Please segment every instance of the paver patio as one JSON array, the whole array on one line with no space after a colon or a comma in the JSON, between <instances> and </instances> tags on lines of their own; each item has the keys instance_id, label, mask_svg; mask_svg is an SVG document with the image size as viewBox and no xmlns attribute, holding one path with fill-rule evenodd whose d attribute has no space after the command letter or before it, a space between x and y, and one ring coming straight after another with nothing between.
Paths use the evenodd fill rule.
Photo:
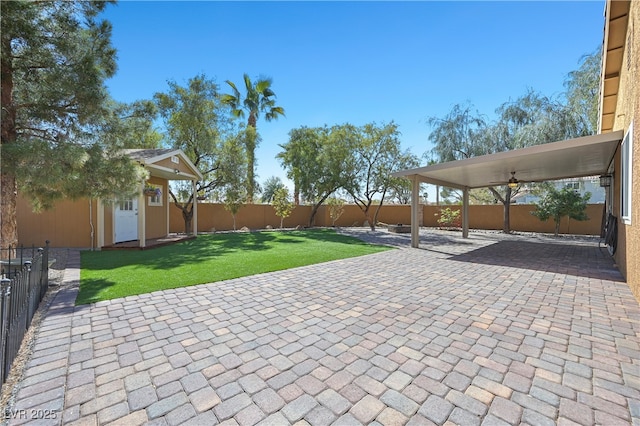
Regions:
<instances>
[{"instance_id":1,"label":"paver patio","mask_svg":"<svg viewBox=\"0 0 640 426\"><path fill-rule=\"evenodd\" d=\"M465 241L456 233L430 233L421 235L422 249L410 249L408 236L350 230L364 238L399 245L397 250L206 285L201 285L74 307L79 271L79 255L70 259L65 278L69 286L61 290L43 322L10 417L9 424L23 424L48 414L56 419L38 419L37 424L197 425L376 424L533 424L640 424L640 308L608 256L591 242L473 233Z\"/></svg>"}]
</instances>

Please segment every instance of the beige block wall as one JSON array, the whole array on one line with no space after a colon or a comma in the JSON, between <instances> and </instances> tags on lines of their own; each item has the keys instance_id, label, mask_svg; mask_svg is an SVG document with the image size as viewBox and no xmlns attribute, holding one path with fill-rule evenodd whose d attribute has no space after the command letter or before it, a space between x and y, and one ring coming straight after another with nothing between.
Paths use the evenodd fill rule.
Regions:
<instances>
[{"instance_id":1,"label":"beige block wall","mask_svg":"<svg viewBox=\"0 0 640 426\"><path fill-rule=\"evenodd\" d=\"M625 225L619 219L618 247L615 257L618 267L624 276L636 299L640 301L640 86L639 68L640 64L640 2L631 0L626 38L627 42L625 49L620 77L620 84L614 122L614 130L623 130L626 134L631 123L634 122L633 147L633 159L632 174L633 178L632 219L631 225ZM613 214L619 218L620 214L620 182L618 169L615 173L614 184L615 198ZM620 155L618 151L615 160L616 167L620 166Z\"/></svg>"},{"instance_id":2,"label":"beige block wall","mask_svg":"<svg viewBox=\"0 0 640 426\"><path fill-rule=\"evenodd\" d=\"M510 205L510 226L512 231L546 233L554 233L555 223L551 220L543 222L530 213L535 210L535 205ZM503 230L504 209L502 204L497 205L469 205L469 229ZM587 206L587 214L589 220L581 222L565 218L561 219L560 234L593 235L599 235L603 210L603 204L593 204ZM433 206L424 206L424 226L438 226L436 214L440 211L441 207ZM452 209L460 210L461 206L448 206Z\"/></svg>"},{"instance_id":3,"label":"beige block wall","mask_svg":"<svg viewBox=\"0 0 640 426\"><path fill-rule=\"evenodd\" d=\"M377 217L377 221L387 224L409 224L411 221L410 207L406 205L383 205L380 209ZM343 214L335 221L335 226L362 226L367 220L366 216L358 206L354 205L345 205ZM319 210L316 222L316 226L332 226L333 222L331 218L331 212L329 206L323 205ZM374 205L370 207L370 216L374 217L378 205Z\"/></svg>"},{"instance_id":4,"label":"beige block wall","mask_svg":"<svg viewBox=\"0 0 640 426\"><path fill-rule=\"evenodd\" d=\"M91 226L89 201L85 199L75 201L65 200L57 202L53 208L38 213L33 212L31 204L22 197L18 197L17 208L18 236L19 244L40 246L44 245L46 240L50 241L50 247L79 247L86 248L91 247ZM92 215L94 230L94 235L97 235L97 214L95 200L92 206Z\"/></svg>"},{"instance_id":5,"label":"beige block wall","mask_svg":"<svg viewBox=\"0 0 640 426\"><path fill-rule=\"evenodd\" d=\"M246 226L251 229L263 229L268 225L274 228L280 227L280 219L271 205L246 205L241 208L236 216L236 229ZM233 220L231 215L222 204L208 203L198 203L198 232L209 232L213 230L233 230ZM409 224L411 215L409 205L383 205L378 216L378 221L385 223L400 223ZM343 214L336 221L335 226L362 226L366 218L358 206L352 205L345 205ZM312 210L311 206L304 205L295 207L290 217L284 219L283 227L307 226ZM184 222L181 210L172 205L170 209L170 232L184 232ZM329 207L323 205L319 208L314 221L315 226L332 226ZM372 210L378 207L373 205Z\"/></svg>"},{"instance_id":6,"label":"beige block wall","mask_svg":"<svg viewBox=\"0 0 640 426\"><path fill-rule=\"evenodd\" d=\"M236 217L236 228L247 227L251 229L261 229L269 225L275 228L280 227L280 218L276 216L273 207L269 205L246 205L241 208ZM232 215L221 204L202 203L198 204L198 232L220 231L233 229ZM554 233L554 221L542 222L530 214L535 207L531 205L512 205L510 212L511 226L513 231ZM470 210L470 229L490 229L501 230L503 225L503 205L471 205ZM600 235L603 204L588 205L587 214L590 220L583 222L562 220L560 232L566 234ZM411 210L409 205L383 205L377 221L388 224L411 224ZM344 205L344 212L336 222L336 226L362 226L366 218L357 205ZM307 226L311 211L311 206L298 206L284 222L284 227ZM438 226L436 213L441 209L436 206L422 206L422 221L421 226L434 227ZM184 223L180 210L172 205L170 209L170 232L184 232ZM315 226L331 226L332 222L328 206L321 206L316 216ZM459 206L450 206L454 209L459 209Z\"/></svg>"},{"instance_id":7,"label":"beige block wall","mask_svg":"<svg viewBox=\"0 0 640 426\"><path fill-rule=\"evenodd\" d=\"M32 212L29 204L19 197L18 215L19 243L41 245L48 239L54 247L91 247L91 228L89 220L89 205L87 200L57 202L53 209L37 213ZM279 228L280 220L271 205L246 205L241 208L236 217L236 225L238 229L245 226L251 229L262 229L268 226ZM198 203L198 232L209 232L213 230L233 230L232 215L220 204ZM534 206L514 205L511 209L511 223L513 231L553 233L553 221L542 222L530 214ZM503 209L501 205L471 205L470 210L470 229L502 229ZM584 222L562 220L561 233L596 235L600 232L603 205L589 205L587 213L591 220ZM166 204L161 207L146 206L147 220L147 238L156 238L166 235ZM387 224L411 224L411 210L409 205L382 205L378 221ZM346 205L343 214L336 222L336 226L362 226L366 219L362 211L356 205ZM284 219L284 227L307 226L311 211L311 206L297 206L290 217ZM184 233L184 223L180 210L171 203L169 207L169 228L172 233ZM436 206L421 206L421 226L438 227L436 214L440 208ZM105 245L112 245L113 227L113 205L108 203L104 206L105 234ZM315 226L332 226L328 206L322 206L316 214ZM94 200L93 211L94 242L97 238L97 208ZM167 194L163 192L163 203L167 201ZM460 206L450 206L456 210Z\"/></svg>"}]
</instances>

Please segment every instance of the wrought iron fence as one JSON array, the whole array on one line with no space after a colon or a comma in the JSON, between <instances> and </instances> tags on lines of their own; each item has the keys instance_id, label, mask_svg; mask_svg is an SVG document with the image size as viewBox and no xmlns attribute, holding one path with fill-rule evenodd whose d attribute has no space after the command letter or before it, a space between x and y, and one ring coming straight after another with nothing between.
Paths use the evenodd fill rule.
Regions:
<instances>
[{"instance_id":1,"label":"wrought iron fence","mask_svg":"<svg viewBox=\"0 0 640 426\"><path fill-rule=\"evenodd\" d=\"M1 336L0 359L0 383L4 383L34 315L48 288L48 268L49 240L44 248L29 248L19 247L0 250L1 275L0 282L0 330Z\"/></svg>"}]
</instances>

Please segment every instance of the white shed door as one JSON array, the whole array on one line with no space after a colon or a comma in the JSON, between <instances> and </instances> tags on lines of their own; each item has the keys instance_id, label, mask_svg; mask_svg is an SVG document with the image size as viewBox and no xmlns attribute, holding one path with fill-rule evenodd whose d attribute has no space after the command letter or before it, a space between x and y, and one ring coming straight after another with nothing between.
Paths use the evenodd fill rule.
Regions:
<instances>
[{"instance_id":1,"label":"white shed door","mask_svg":"<svg viewBox=\"0 0 640 426\"><path fill-rule=\"evenodd\" d=\"M136 240L138 239L138 199L124 199L116 202L115 208L114 221L115 236L114 243Z\"/></svg>"}]
</instances>

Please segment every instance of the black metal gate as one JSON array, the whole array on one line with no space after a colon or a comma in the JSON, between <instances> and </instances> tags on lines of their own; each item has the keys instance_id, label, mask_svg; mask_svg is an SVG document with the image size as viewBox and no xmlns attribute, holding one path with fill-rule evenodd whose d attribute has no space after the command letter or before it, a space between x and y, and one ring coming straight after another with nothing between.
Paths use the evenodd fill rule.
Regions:
<instances>
[{"instance_id":1,"label":"black metal gate","mask_svg":"<svg viewBox=\"0 0 640 426\"><path fill-rule=\"evenodd\" d=\"M4 383L34 315L48 288L48 265L49 242L47 240L45 248L29 248L19 247L2 250L0 289L0 330L1 336L0 359L0 383Z\"/></svg>"}]
</instances>

